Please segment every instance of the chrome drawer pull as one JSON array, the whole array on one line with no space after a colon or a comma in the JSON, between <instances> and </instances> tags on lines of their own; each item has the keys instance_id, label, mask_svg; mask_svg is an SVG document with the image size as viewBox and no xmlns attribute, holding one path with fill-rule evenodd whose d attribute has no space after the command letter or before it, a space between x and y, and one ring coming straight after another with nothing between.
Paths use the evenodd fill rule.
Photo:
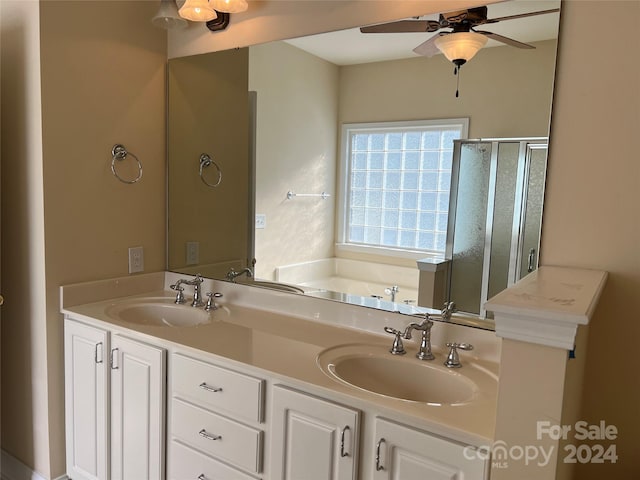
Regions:
<instances>
[{"instance_id":1,"label":"chrome drawer pull","mask_svg":"<svg viewBox=\"0 0 640 480\"><path fill-rule=\"evenodd\" d=\"M208 433L207 433L205 429L203 429L198 432L199 435L208 440L212 440L213 441L222 439L222 436L220 435L212 435Z\"/></svg>"},{"instance_id":2,"label":"chrome drawer pull","mask_svg":"<svg viewBox=\"0 0 640 480\"><path fill-rule=\"evenodd\" d=\"M200 474L197 478L197 480L207 480L206 476L204 474Z\"/></svg>"},{"instance_id":3,"label":"chrome drawer pull","mask_svg":"<svg viewBox=\"0 0 640 480\"><path fill-rule=\"evenodd\" d=\"M217 392L222 392L223 389L220 387L212 387L206 384L206 382L204 382L200 384L199 387L207 391L216 393Z\"/></svg>"},{"instance_id":4,"label":"chrome drawer pull","mask_svg":"<svg viewBox=\"0 0 640 480\"><path fill-rule=\"evenodd\" d=\"M381 447L382 443L386 443L386 439L382 438L378 441L376 449L375 463L376 471L379 471L384 470L384 466L380 464L380 455Z\"/></svg>"},{"instance_id":5,"label":"chrome drawer pull","mask_svg":"<svg viewBox=\"0 0 640 480\"><path fill-rule=\"evenodd\" d=\"M345 451L344 446L345 448L345 435L346 431L350 430L350 428L347 424L343 429L341 433L340 452L341 457L348 457L349 453Z\"/></svg>"}]
</instances>

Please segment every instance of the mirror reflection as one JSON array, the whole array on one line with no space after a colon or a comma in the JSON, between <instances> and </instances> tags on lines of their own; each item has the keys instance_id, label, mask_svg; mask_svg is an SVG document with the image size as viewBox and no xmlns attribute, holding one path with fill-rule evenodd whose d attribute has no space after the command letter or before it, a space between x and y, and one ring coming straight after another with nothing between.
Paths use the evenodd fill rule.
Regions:
<instances>
[{"instance_id":1,"label":"mirror reflection","mask_svg":"<svg viewBox=\"0 0 640 480\"><path fill-rule=\"evenodd\" d=\"M169 60L169 227L168 270L279 288L379 308L414 313L422 307L440 309L445 301L460 299L461 310L482 317L481 301L508 285L537 264L539 230L542 198L527 214L524 181L532 168L531 151L545 153L551 107L557 37L558 13L519 17L481 26L483 30L535 46L521 49L492 39L453 75L454 65L440 53L429 57L412 52L436 33L415 32L362 34L359 29ZM487 15L491 20L558 7L560 2L530 1L489 5ZM481 225L482 241L464 249L466 233ZM521 143L526 142L524 156L514 153L498 167L498 149L519 151ZM485 149L479 160L469 160L464 148ZM484 139L481 147L459 143L456 139ZM499 276L487 256L507 265ZM502 167L514 170L513 181L508 185ZM486 237L495 225L509 234ZM202 168L201 154L206 154L216 163ZM463 165L470 163L487 174L481 177ZM437 15L411 21L442 21ZM506 144L490 148L499 139L509 139ZM526 245L522 232L528 219ZM397 43L400 54L388 51ZM473 205L483 214L471 214ZM493 208L506 198L505 207ZM234 275L247 267L252 272ZM469 317L453 316L464 323ZM462 192L469 199L457 201ZM484 255L467 254L480 249Z\"/></svg>"}]
</instances>

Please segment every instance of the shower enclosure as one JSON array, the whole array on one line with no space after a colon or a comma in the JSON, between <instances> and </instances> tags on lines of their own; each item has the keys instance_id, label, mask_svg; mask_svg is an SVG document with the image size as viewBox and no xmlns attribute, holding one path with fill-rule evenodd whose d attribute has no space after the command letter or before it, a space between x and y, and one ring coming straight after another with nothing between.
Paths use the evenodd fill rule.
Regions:
<instances>
[{"instance_id":1,"label":"shower enclosure","mask_svg":"<svg viewBox=\"0 0 640 480\"><path fill-rule=\"evenodd\" d=\"M450 259L449 284L449 300L455 302L458 310L486 317L484 302L537 268L546 170L547 148L547 138L510 138L503 139L455 140L454 147L446 253L446 258Z\"/></svg>"}]
</instances>

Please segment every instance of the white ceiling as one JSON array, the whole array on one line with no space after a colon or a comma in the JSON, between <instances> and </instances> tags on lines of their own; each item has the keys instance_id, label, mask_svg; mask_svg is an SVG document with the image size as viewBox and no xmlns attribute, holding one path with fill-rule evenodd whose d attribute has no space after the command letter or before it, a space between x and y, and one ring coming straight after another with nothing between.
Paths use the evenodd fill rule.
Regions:
<instances>
[{"instance_id":1,"label":"white ceiling","mask_svg":"<svg viewBox=\"0 0 640 480\"><path fill-rule=\"evenodd\" d=\"M416 57L419 56L411 50L431 37L434 33L363 34L357 29L352 29L286 40L290 44L337 65L347 65ZM505 21L480 27L480 29L493 32L526 43L557 38L559 13L547 14ZM505 2L488 5L488 19L550 9L560 8L560 0L512 0ZM504 45L504 44L490 40L485 48ZM427 15L419 18L437 20L439 15Z\"/></svg>"}]
</instances>

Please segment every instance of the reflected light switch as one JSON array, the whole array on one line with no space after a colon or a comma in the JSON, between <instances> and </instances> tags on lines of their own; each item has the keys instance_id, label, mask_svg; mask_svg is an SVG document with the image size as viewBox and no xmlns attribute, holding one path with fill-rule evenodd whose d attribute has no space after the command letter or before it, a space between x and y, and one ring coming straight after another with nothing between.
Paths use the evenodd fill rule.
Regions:
<instances>
[{"instance_id":1,"label":"reflected light switch","mask_svg":"<svg viewBox=\"0 0 640 480\"><path fill-rule=\"evenodd\" d=\"M255 223L255 228L258 229L265 229L266 227L266 214L256 214Z\"/></svg>"}]
</instances>

